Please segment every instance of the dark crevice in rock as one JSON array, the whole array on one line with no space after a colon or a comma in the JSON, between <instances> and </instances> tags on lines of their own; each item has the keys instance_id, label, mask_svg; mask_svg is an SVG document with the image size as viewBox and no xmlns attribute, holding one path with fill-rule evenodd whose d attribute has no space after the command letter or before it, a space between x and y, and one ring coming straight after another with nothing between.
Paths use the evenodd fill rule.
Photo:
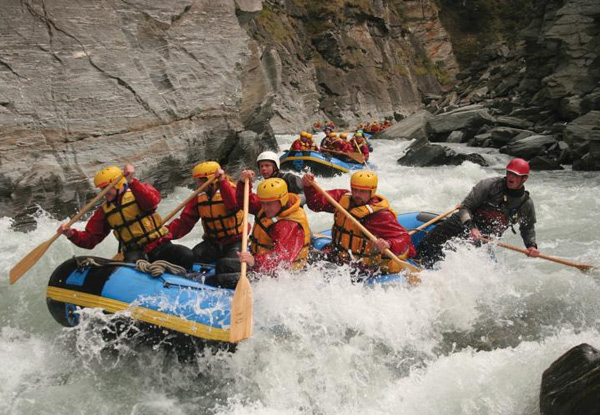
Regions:
<instances>
[{"instance_id":1,"label":"dark crevice in rock","mask_svg":"<svg viewBox=\"0 0 600 415\"><path fill-rule=\"evenodd\" d=\"M13 69L11 65L4 61L5 60L0 59L0 65L4 66L5 67L12 73L17 77L21 79L28 79L22 76Z\"/></svg>"},{"instance_id":2,"label":"dark crevice in rock","mask_svg":"<svg viewBox=\"0 0 600 415\"><path fill-rule=\"evenodd\" d=\"M193 5L188 5L186 6L185 6L183 11L179 14L171 17L171 24L173 25L180 21L190 10L192 6Z\"/></svg>"}]
</instances>

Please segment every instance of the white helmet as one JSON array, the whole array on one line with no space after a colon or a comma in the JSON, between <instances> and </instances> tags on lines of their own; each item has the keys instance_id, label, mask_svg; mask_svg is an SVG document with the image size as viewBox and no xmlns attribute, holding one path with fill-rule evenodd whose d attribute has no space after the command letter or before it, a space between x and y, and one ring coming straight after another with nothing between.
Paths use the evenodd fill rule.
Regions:
<instances>
[{"instance_id":1,"label":"white helmet","mask_svg":"<svg viewBox=\"0 0 600 415\"><path fill-rule=\"evenodd\" d=\"M280 168L280 162L279 158L275 152L271 151L267 151L260 153L257 158L257 163L261 162L262 161L269 161L274 162L278 171Z\"/></svg>"}]
</instances>

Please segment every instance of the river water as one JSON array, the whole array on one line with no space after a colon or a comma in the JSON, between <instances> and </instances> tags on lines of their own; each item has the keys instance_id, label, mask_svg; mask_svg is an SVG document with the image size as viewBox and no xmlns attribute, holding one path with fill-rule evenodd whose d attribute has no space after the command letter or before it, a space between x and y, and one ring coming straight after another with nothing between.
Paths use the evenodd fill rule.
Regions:
<instances>
[{"instance_id":1,"label":"river water","mask_svg":"<svg viewBox=\"0 0 600 415\"><path fill-rule=\"evenodd\" d=\"M301 275L282 274L278 280L267 279L254 284L255 314L254 336L240 344L235 353L207 353L184 363L162 349L138 347L125 340L106 343L99 337L96 322L107 318L93 310L85 314L83 326L73 329L62 328L52 319L45 305L45 290L50 272L69 256L89 254L60 237L37 264L12 287L8 282L8 270L32 249L52 236L60 221L46 214L39 218L37 230L24 234L11 230L9 218L0 219L0 345L0 414L21 415L54 414L183 414L313 414L526 415L537 414L542 372L560 355L584 341L600 349L600 272L589 273L498 248L493 260L486 251L464 246L449 254L439 270L422 273L422 284L416 288L351 285L344 270L327 270L328 282L318 266ZM583 263L599 264L600 182L598 173L565 172L534 172L526 184L536 205L538 241L541 252ZM387 196L398 213L419 210L441 212L459 203L478 180L501 174L508 158L497 153L483 154L492 165L488 169L469 163L454 167L422 168L400 167L395 163L406 142L374 141L373 159L380 177L379 193ZM170 212L190 191L180 187L159 206L162 213ZM309 212L309 219L315 232L331 227L330 214ZM325 188L349 187L349 175L317 180ZM111 236L93 251L94 255L112 257L117 246ZM180 241L191 247L201 239L200 228ZM502 241L522 247L520 238L508 231ZM278 137L283 149L293 137Z\"/></svg>"}]
</instances>

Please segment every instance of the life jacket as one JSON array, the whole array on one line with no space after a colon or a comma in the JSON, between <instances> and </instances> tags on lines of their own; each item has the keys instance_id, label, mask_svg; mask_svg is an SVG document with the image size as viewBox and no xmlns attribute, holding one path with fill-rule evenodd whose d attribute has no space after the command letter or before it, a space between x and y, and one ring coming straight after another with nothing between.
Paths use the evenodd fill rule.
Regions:
<instances>
[{"instance_id":1,"label":"life jacket","mask_svg":"<svg viewBox=\"0 0 600 415\"><path fill-rule=\"evenodd\" d=\"M529 198L529 192L525 191L523 196L519 205L511 209L508 208L508 195L504 194L502 200L499 204L486 203L479 208L474 213L474 220L478 228L486 235L502 235L509 226L515 234L516 232L513 226L519 222L520 209Z\"/></svg>"},{"instance_id":2,"label":"life jacket","mask_svg":"<svg viewBox=\"0 0 600 415\"><path fill-rule=\"evenodd\" d=\"M119 203L114 202L112 203L104 202L102 206L106 219L114 234L120 244L121 250L125 251L136 250L142 248L150 242L168 234L168 229L162 223L162 219L158 213L145 211L140 208L131 189L127 189L121 198Z\"/></svg>"},{"instance_id":3,"label":"life jacket","mask_svg":"<svg viewBox=\"0 0 600 415\"><path fill-rule=\"evenodd\" d=\"M304 141L300 139L297 139L299 140L295 140L300 143L300 150L298 151L307 151L316 150L317 147L313 141L311 140L307 142Z\"/></svg>"},{"instance_id":4,"label":"life jacket","mask_svg":"<svg viewBox=\"0 0 600 415\"><path fill-rule=\"evenodd\" d=\"M334 223L332 229L332 243L337 255L341 262L346 262L352 259L356 259L370 268L374 268L381 267L383 272L390 273L396 273L401 270L401 266L394 261L390 259L382 257L382 253L378 251L375 244L344 214L336 210L334 217ZM351 193L347 193L340 198L339 204L360 222L364 222L368 217L382 210L390 210L396 216L387 199L382 196L377 194L372 197L368 204L360 206L351 207ZM406 259L408 254L408 248L405 253L398 257L402 260Z\"/></svg>"},{"instance_id":5,"label":"life jacket","mask_svg":"<svg viewBox=\"0 0 600 415\"><path fill-rule=\"evenodd\" d=\"M239 210L233 213L229 213L226 209L221 193L218 189L211 198L206 192L200 193L197 198L198 212L202 220L202 224L204 231L204 239L216 240L220 240L227 237L241 236L243 232L243 211Z\"/></svg>"},{"instance_id":6,"label":"life jacket","mask_svg":"<svg viewBox=\"0 0 600 415\"><path fill-rule=\"evenodd\" d=\"M295 222L301 225L304 233L304 243L303 247L293 262L291 269L298 270L304 267L308 255L311 238L311 234L306 213L300 206L300 199L295 193L289 193L289 207L281 211L275 218L268 218L262 209L257 213L250 238L250 251L253 255L265 253L271 251L274 247L274 242L270 235L271 227L278 222L284 220Z\"/></svg>"}]
</instances>

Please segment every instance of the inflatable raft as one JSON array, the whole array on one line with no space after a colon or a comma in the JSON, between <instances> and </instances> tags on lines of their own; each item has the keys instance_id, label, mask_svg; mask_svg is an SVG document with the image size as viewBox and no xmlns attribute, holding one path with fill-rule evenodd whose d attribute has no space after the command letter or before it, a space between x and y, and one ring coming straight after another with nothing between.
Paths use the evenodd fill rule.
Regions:
<instances>
[{"instance_id":1,"label":"inflatable raft","mask_svg":"<svg viewBox=\"0 0 600 415\"><path fill-rule=\"evenodd\" d=\"M333 155L316 151L297 151L287 150L280 158L281 168L291 170L302 171L306 168L310 169L312 173L323 176L332 176L338 174L359 170L367 168L371 169L375 167L368 163L366 164L348 160L343 160L341 156L337 157Z\"/></svg>"},{"instance_id":2,"label":"inflatable raft","mask_svg":"<svg viewBox=\"0 0 600 415\"><path fill-rule=\"evenodd\" d=\"M50 312L56 321L64 326L73 327L79 323L79 315L75 312L78 307L86 307L99 308L110 313L114 313L127 310L133 318L149 324L207 340L225 342L229 340L230 313L234 290L214 287L203 283L202 280L214 273L214 267L201 268L189 278L175 275L167 272L156 278L135 268L133 264L122 265L102 258L92 257L75 257L60 265L51 275L47 290L47 304Z\"/></svg>"},{"instance_id":3,"label":"inflatable raft","mask_svg":"<svg viewBox=\"0 0 600 415\"><path fill-rule=\"evenodd\" d=\"M214 275L214 267L210 265L196 265L195 272L184 277L168 272L156 277L136 269L134 265L115 262L102 258L88 256L69 259L58 267L51 275L47 290L47 304L51 314L57 322L67 327L75 327L79 322L78 307L99 308L108 313L124 312L128 316L159 329L166 329L207 341L228 342L229 338L230 316L233 290L211 286L205 282L210 281ZM399 222L409 231L432 219L436 214L420 212L414 212L397 215ZM369 284L385 283L404 284L406 280L403 274L388 274L366 280ZM318 251L331 241L329 231L313 235L312 241L313 245ZM424 236L424 232L417 232L411 237L415 246Z\"/></svg>"}]
</instances>

